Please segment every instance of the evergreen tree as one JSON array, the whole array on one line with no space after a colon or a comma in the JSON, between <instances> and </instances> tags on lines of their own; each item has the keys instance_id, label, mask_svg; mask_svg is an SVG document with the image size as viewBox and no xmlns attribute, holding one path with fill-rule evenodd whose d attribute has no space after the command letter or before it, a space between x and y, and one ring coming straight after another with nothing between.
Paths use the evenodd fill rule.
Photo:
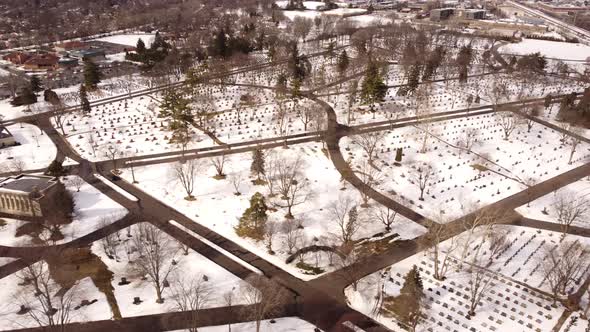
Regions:
<instances>
[{"instance_id":1,"label":"evergreen tree","mask_svg":"<svg viewBox=\"0 0 590 332\"><path fill-rule=\"evenodd\" d=\"M48 167L45 173L48 175L53 176L61 176L65 174L65 170L61 162L57 161L58 160L53 160Z\"/></svg>"},{"instance_id":2,"label":"evergreen tree","mask_svg":"<svg viewBox=\"0 0 590 332\"><path fill-rule=\"evenodd\" d=\"M91 108L87 93L86 86L83 84L81 84L79 90L79 95L80 103L83 114L88 114L91 112Z\"/></svg>"},{"instance_id":3,"label":"evergreen tree","mask_svg":"<svg viewBox=\"0 0 590 332\"><path fill-rule=\"evenodd\" d=\"M404 283L400 291L400 293L393 301L394 308L392 308L402 322L410 326L414 330L417 325L420 318L422 299L424 295L423 284L417 267L414 265L412 269L408 272L404 278Z\"/></svg>"},{"instance_id":4,"label":"evergreen tree","mask_svg":"<svg viewBox=\"0 0 590 332\"><path fill-rule=\"evenodd\" d=\"M251 168L251 172L257 176L256 182L258 183L262 182L260 177L265 174L265 165L264 154L262 150L258 149L257 149L253 151Z\"/></svg>"},{"instance_id":5,"label":"evergreen tree","mask_svg":"<svg viewBox=\"0 0 590 332\"><path fill-rule=\"evenodd\" d=\"M37 98L36 94L32 91L30 87L26 87L22 89L21 93L14 98L11 102L11 105L16 106L29 105L33 104L37 102Z\"/></svg>"},{"instance_id":6,"label":"evergreen tree","mask_svg":"<svg viewBox=\"0 0 590 332\"><path fill-rule=\"evenodd\" d=\"M264 239L266 223L268 217L267 212L268 208L265 202L264 196L261 193L257 192L250 198L250 207L246 209L239 221L238 225L235 228L236 234L241 237L247 237L259 241Z\"/></svg>"},{"instance_id":7,"label":"evergreen tree","mask_svg":"<svg viewBox=\"0 0 590 332\"><path fill-rule=\"evenodd\" d=\"M348 69L350 62L350 60L347 54L346 50L343 50L339 57L337 67L338 65L338 69L340 76L343 76L347 69Z\"/></svg>"},{"instance_id":8,"label":"evergreen tree","mask_svg":"<svg viewBox=\"0 0 590 332\"><path fill-rule=\"evenodd\" d=\"M221 28L217 33L212 42L212 44L210 48L212 55L217 56L225 57L229 56L229 44L225 29Z\"/></svg>"},{"instance_id":9,"label":"evergreen tree","mask_svg":"<svg viewBox=\"0 0 590 332\"><path fill-rule=\"evenodd\" d=\"M460 50L456 60L459 71L459 82L466 82L473 57L473 51L471 45L463 46Z\"/></svg>"},{"instance_id":10,"label":"evergreen tree","mask_svg":"<svg viewBox=\"0 0 590 332\"><path fill-rule=\"evenodd\" d=\"M544 105L545 109L549 108L551 106L553 99L552 95L551 94L547 94L544 99Z\"/></svg>"},{"instance_id":11,"label":"evergreen tree","mask_svg":"<svg viewBox=\"0 0 590 332\"><path fill-rule=\"evenodd\" d=\"M146 46L144 42L141 38L139 38L136 45L136 52L141 55L145 53L146 51Z\"/></svg>"},{"instance_id":12,"label":"evergreen tree","mask_svg":"<svg viewBox=\"0 0 590 332\"><path fill-rule=\"evenodd\" d=\"M361 87L361 98L363 102L370 105L371 111L375 112L374 111L374 103L380 102L384 100L388 88L383 81L383 80L379 72L379 69L377 65L374 61L369 61L367 71Z\"/></svg>"},{"instance_id":13,"label":"evergreen tree","mask_svg":"<svg viewBox=\"0 0 590 332\"><path fill-rule=\"evenodd\" d=\"M102 76L98 67L93 61L86 59L84 62L84 83L88 89L95 89L101 81Z\"/></svg>"},{"instance_id":14,"label":"evergreen tree","mask_svg":"<svg viewBox=\"0 0 590 332\"><path fill-rule=\"evenodd\" d=\"M38 76L37 75L33 75L30 79L30 87L32 91L36 93L44 90L41 82Z\"/></svg>"},{"instance_id":15,"label":"evergreen tree","mask_svg":"<svg viewBox=\"0 0 590 332\"><path fill-rule=\"evenodd\" d=\"M414 64L410 69L408 77L407 87L408 93L411 93L415 91L418 87L420 82L419 77L420 77L421 67L419 64Z\"/></svg>"},{"instance_id":16,"label":"evergreen tree","mask_svg":"<svg viewBox=\"0 0 590 332\"><path fill-rule=\"evenodd\" d=\"M164 95L164 97L160 106L160 112L158 116L164 118L168 119L169 124L169 128L173 133L173 141L180 144L185 144L189 138L188 131L189 133L189 126L194 123L194 116L190 107L190 100L183 95L182 91L171 89L167 89Z\"/></svg>"}]
</instances>

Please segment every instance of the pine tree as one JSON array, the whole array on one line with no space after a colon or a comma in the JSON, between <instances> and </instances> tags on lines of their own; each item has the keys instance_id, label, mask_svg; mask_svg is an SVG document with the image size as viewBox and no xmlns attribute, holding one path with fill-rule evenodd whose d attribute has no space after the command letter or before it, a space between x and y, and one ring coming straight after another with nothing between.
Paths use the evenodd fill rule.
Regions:
<instances>
[{"instance_id":1,"label":"pine tree","mask_svg":"<svg viewBox=\"0 0 590 332\"><path fill-rule=\"evenodd\" d=\"M418 323L421 315L421 309L422 299L424 295L423 284L417 267L414 265L412 269L408 272L404 278L404 283L400 291L400 295L394 299L394 308L392 308L402 322L408 325L414 330Z\"/></svg>"},{"instance_id":2,"label":"pine tree","mask_svg":"<svg viewBox=\"0 0 590 332\"><path fill-rule=\"evenodd\" d=\"M549 108L551 106L553 98L551 94L547 94L544 99L544 105L545 109Z\"/></svg>"},{"instance_id":3,"label":"pine tree","mask_svg":"<svg viewBox=\"0 0 590 332\"><path fill-rule=\"evenodd\" d=\"M84 60L84 83L88 89L95 89L101 81L102 76L98 67L93 61L89 60Z\"/></svg>"},{"instance_id":4,"label":"pine tree","mask_svg":"<svg viewBox=\"0 0 590 332\"><path fill-rule=\"evenodd\" d=\"M42 91L43 89L42 83L37 75L33 75L30 79L30 87L32 91L36 93Z\"/></svg>"},{"instance_id":5,"label":"pine tree","mask_svg":"<svg viewBox=\"0 0 590 332\"><path fill-rule=\"evenodd\" d=\"M251 172L257 175L256 183L260 183L262 181L261 180L260 176L265 174L265 165L264 154L262 150L258 149L257 149L253 151L253 152L251 168Z\"/></svg>"},{"instance_id":6,"label":"pine tree","mask_svg":"<svg viewBox=\"0 0 590 332\"><path fill-rule=\"evenodd\" d=\"M379 69L376 63L372 61L369 61L366 74L361 87L361 98L363 102L370 105L371 111L375 112L374 111L374 104L378 102L382 102L384 99L388 88L385 84L379 72Z\"/></svg>"},{"instance_id":7,"label":"pine tree","mask_svg":"<svg viewBox=\"0 0 590 332\"><path fill-rule=\"evenodd\" d=\"M338 69L340 76L343 76L344 72L345 73L349 66L350 62L350 60L347 54L346 50L342 50L344 51L340 54L338 61Z\"/></svg>"},{"instance_id":8,"label":"pine tree","mask_svg":"<svg viewBox=\"0 0 590 332\"><path fill-rule=\"evenodd\" d=\"M236 234L241 237L247 237L259 241L264 239L266 223L268 217L267 212L268 208L265 202L264 196L261 193L257 192L250 198L250 207L246 209L239 221L238 225L235 228Z\"/></svg>"},{"instance_id":9,"label":"pine tree","mask_svg":"<svg viewBox=\"0 0 590 332\"><path fill-rule=\"evenodd\" d=\"M91 110L90 102L89 102L86 88L84 84L81 84L79 90L79 97L82 111L84 114L88 114L92 111Z\"/></svg>"},{"instance_id":10,"label":"pine tree","mask_svg":"<svg viewBox=\"0 0 590 332\"><path fill-rule=\"evenodd\" d=\"M165 93L160 108L159 117L165 118L169 120L169 128L173 133L173 141L184 146L190 138L189 131L189 125L194 124L194 117L190 105L190 100L184 96L182 92L174 89L168 89Z\"/></svg>"},{"instance_id":11,"label":"pine tree","mask_svg":"<svg viewBox=\"0 0 590 332\"><path fill-rule=\"evenodd\" d=\"M140 55L144 54L146 50L146 46L144 42L141 38L139 38L136 45L136 52Z\"/></svg>"}]
</instances>

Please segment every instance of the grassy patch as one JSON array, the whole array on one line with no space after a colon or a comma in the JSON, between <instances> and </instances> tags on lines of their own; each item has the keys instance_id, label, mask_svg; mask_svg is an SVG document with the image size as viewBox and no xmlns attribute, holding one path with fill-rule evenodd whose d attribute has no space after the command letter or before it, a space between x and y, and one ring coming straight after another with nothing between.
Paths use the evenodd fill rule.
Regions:
<instances>
[{"instance_id":1,"label":"grassy patch","mask_svg":"<svg viewBox=\"0 0 590 332\"><path fill-rule=\"evenodd\" d=\"M302 261L301 261L296 264L297 265L295 266L304 271L304 274L313 275L317 275L321 274L325 272L323 269L316 267L314 267Z\"/></svg>"}]
</instances>

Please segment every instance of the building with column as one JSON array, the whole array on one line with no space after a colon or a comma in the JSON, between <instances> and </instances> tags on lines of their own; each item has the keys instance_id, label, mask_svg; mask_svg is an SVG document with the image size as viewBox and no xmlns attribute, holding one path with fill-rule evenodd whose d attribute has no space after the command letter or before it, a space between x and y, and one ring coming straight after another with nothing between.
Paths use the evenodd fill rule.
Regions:
<instances>
[{"instance_id":1,"label":"building with column","mask_svg":"<svg viewBox=\"0 0 590 332\"><path fill-rule=\"evenodd\" d=\"M49 176L27 175L21 175L14 177L9 177L0 181L0 212L16 218L21 217L29 217L40 218L45 215L48 209L52 207L54 198L59 191L66 190L64 186L57 178Z\"/></svg>"}]
</instances>

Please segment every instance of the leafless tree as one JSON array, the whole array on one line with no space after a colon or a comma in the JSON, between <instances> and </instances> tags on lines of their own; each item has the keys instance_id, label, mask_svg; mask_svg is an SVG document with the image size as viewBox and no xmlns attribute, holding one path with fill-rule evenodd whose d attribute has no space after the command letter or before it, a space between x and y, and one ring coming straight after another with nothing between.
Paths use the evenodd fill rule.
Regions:
<instances>
[{"instance_id":1,"label":"leafless tree","mask_svg":"<svg viewBox=\"0 0 590 332\"><path fill-rule=\"evenodd\" d=\"M278 224L274 221L270 220L266 222L265 227L265 235L267 251L271 255L275 253L273 249L273 242L277 233L278 229Z\"/></svg>"},{"instance_id":2,"label":"leafless tree","mask_svg":"<svg viewBox=\"0 0 590 332\"><path fill-rule=\"evenodd\" d=\"M351 243L353 239L363 225L362 220L353 214L351 214L351 210L356 211L356 207L351 199L341 195L338 200L330 204L328 208L333 221L336 225L339 232L338 236L343 245L347 245Z\"/></svg>"},{"instance_id":3,"label":"leafless tree","mask_svg":"<svg viewBox=\"0 0 590 332\"><path fill-rule=\"evenodd\" d=\"M137 250L139 255L134 262L134 267L138 272L147 277L153 286L156 292L157 298L156 303L164 303L162 295L165 286L168 282L167 278L177 266L177 246L173 244L173 239L167 235L160 229L147 223L136 224L136 228L132 239L134 246Z\"/></svg>"},{"instance_id":4,"label":"leafless tree","mask_svg":"<svg viewBox=\"0 0 590 332\"><path fill-rule=\"evenodd\" d=\"M285 235L285 243L288 250L288 254L292 254L292 253L297 247L301 237L301 233L299 229L295 223L291 220L286 220L282 225L282 230Z\"/></svg>"},{"instance_id":5,"label":"leafless tree","mask_svg":"<svg viewBox=\"0 0 590 332\"><path fill-rule=\"evenodd\" d=\"M26 308L26 314L37 324L41 327L45 327L49 326L53 328L57 331L67 332L66 324L70 323L75 314L75 301L79 300L77 284L73 284L69 289L65 289L51 278L47 263L42 261L33 264L20 271L16 276L25 284L32 284L35 293L32 298L26 293L18 294L18 301L22 308Z\"/></svg>"},{"instance_id":6,"label":"leafless tree","mask_svg":"<svg viewBox=\"0 0 590 332\"><path fill-rule=\"evenodd\" d=\"M293 19L292 28L293 26L293 33L298 39L305 40L305 39L310 32L313 26L313 20L312 20L308 18L298 16Z\"/></svg>"},{"instance_id":7,"label":"leafless tree","mask_svg":"<svg viewBox=\"0 0 590 332\"><path fill-rule=\"evenodd\" d=\"M240 287L240 293L242 300L248 306L244 306L242 314L247 318L256 322L256 332L261 332L261 321L269 317L282 311L283 307L289 302L289 292L283 287L273 280L269 279L262 275L252 274L245 279L246 283L243 283Z\"/></svg>"},{"instance_id":8,"label":"leafless tree","mask_svg":"<svg viewBox=\"0 0 590 332\"><path fill-rule=\"evenodd\" d=\"M75 188L77 192L80 192L81 187L86 183L81 177L77 176L72 176L67 180L67 184Z\"/></svg>"},{"instance_id":9,"label":"leafless tree","mask_svg":"<svg viewBox=\"0 0 590 332\"><path fill-rule=\"evenodd\" d=\"M387 232L391 231L392 227L396 220L397 212L389 208L382 205L379 205L371 211L371 215L372 219L378 220L384 225Z\"/></svg>"},{"instance_id":10,"label":"leafless tree","mask_svg":"<svg viewBox=\"0 0 590 332\"><path fill-rule=\"evenodd\" d=\"M425 163L416 167L415 167L410 175L411 182L419 188L420 194L419 200L424 201L424 193L429 187L433 186L436 181L436 171L433 166L429 163Z\"/></svg>"},{"instance_id":11,"label":"leafless tree","mask_svg":"<svg viewBox=\"0 0 590 332\"><path fill-rule=\"evenodd\" d=\"M574 290L572 289L577 280L582 277L585 270L588 264L588 249L582 245L577 241L573 242L567 241L561 241L556 248L550 248L547 244L545 247L545 253L544 257L540 262L545 280L549 285L554 300L553 305L555 306L557 301L561 295L566 295L571 294Z\"/></svg>"},{"instance_id":12,"label":"leafless tree","mask_svg":"<svg viewBox=\"0 0 590 332\"><path fill-rule=\"evenodd\" d=\"M376 132L372 132L364 133L357 135L352 136L352 142L362 148L362 149L367 155L368 160L372 165L374 155L376 150L378 146L383 140L385 134L381 131Z\"/></svg>"},{"instance_id":13,"label":"leafless tree","mask_svg":"<svg viewBox=\"0 0 590 332\"><path fill-rule=\"evenodd\" d=\"M64 126L68 120L68 113L63 111L64 107L63 103L59 102L58 104L50 106L53 114L53 118L57 126L61 131L64 136L66 135L65 131Z\"/></svg>"},{"instance_id":14,"label":"leafless tree","mask_svg":"<svg viewBox=\"0 0 590 332\"><path fill-rule=\"evenodd\" d=\"M225 153L223 153L219 156L218 156L211 158L211 163L214 167L216 171L215 179L223 179L227 176L224 173L224 168L227 161L227 159Z\"/></svg>"},{"instance_id":15,"label":"leafless tree","mask_svg":"<svg viewBox=\"0 0 590 332\"><path fill-rule=\"evenodd\" d=\"M239 196L237 195L241 195L240 188L240 186L242 182L242 177L240 173L235 173L230 177L230 181L234 189L234 195Z\"/></svg>"},{"instance_id":16,"label":"leafless tree","mask_svg":"<svg viewBox=\"0 0 590 332\"><path fill-rule=\"evenodd\" d=\"M564 236L566 235L571 225L580 221L585 221L590 208L590 202L583 196L579 196L576 194L568 192L560 192L554 196L553 205L560 228Z\"/></svg>"},{"instance_id":17,"label":"leafless tree","mask_svg":"<svg viewBox=\"0 0 590 332\"><path fill-rule=\"evenodd\" d=\"M234 292L235 288L232 288L232 290L227 292L223 294L223 302L228 311L229 319L233 318L234 310L233 306L235 301L235 296ZM231 323L232 322L228 323L228 332L231 332Z\"/></svg>"},{"instance_id":18,"label":"leafless tree","mask_svg":"<svg viewBox=\"0 0 590 332\"><path fill-rule=\"evenodd\" d=\"M360 165L359 169L355 171L358 175L363 184L359 189L362 201L361 207L369 207L370 194L374 187L380 183L381 179L381 172L376 168L371 165L367 160Z\"/></svg>"},{"instance_id":19,"label":"leafless tree","mask_svg":"<svg viewBox=\"0 0 590 332\"><path fill-rule=\"evenodd\" d=\"M582 143L581 136L583 134L581 129L579 127L575 127L570 130L570 132L574 135L571 135L569 140L569 144L571 148L569 157L568 164L572 165L573 158L578 146Z\"/></svg>"},{"instance_id":20,"label":"leafless tree","mask_svg":"<svg viewBox=\"0 0 590 332\"><path fill-rule=\"evenodd\" d=\"M107 257L117 260L119 259L117 251L120 241L118 232L113 233L109 232L100 241L103 251ZM102 216L99 220L99 224L102 229L108 226L118 219L117 215L109 214Z\"/></svg>"},{"instance_id":21,"label":"leafless tree","mask_svg":"<svg viewBox=\"0 0 590 332\"><path fill-rule=\"evenodd\" d=\"M303 175L302 171L305 166L301 158L297 157L298 158L290 159L287 158L278 160L276 167L276 179L279 192L281 195L280 199L285 201L288 211L285 217L289 219L293 219L292 208L297 205L303 204L308 198L310 194L308 180ZM282 207L282 204L277 204Z\"/></svg>"},{"instance_id":22,"label":"leafless tree","mask_svg":"<svg viewBox=\"0 0 590 332\"><path fill-rule=\"evenodd\" d=\"M450 264L450 259L453 254L459 247L459 242L450 228L445 225L432 220L428 222L427 228L430 230L419 241L420 246L428 250L429 253L434 264L434 273L433 277L438 280L444 280ZM448 239L443 249L442 242Z\"/></svg>"},{"instance_id":23,"label":"leafless tree","mask_svg":"<svg viewBox=\"0 0 590 332\"><path fill-rule=\"evenodd\" d=\"M304 131L307 131L308 125L313 121L315 112L322 112L318 110L316 110L310 105L304 104L296 108L297 115L304 126Z\"/></svg>"},{"instance_id":24,"label":"leafless tree","mask_svg":"<svg viewBox=\"0 0 590 332\"><path fill-rule=\"evenodd\" d=\"M198 275L189 279L179 277L172 285L172 297L174 301L174 310L186 313L186 318L189 332L197 332L200 326L206 325L206 317L201 317L200 310L205 309L210 303L214 293L214 289L203 275Z\"/></svg>"},{"instance_id":25,"label":"leafless tree","mask_svg":"<svg viewBox=\"0 0 590 332\"><path fill-rule=\"evenodd\" d=\"M475 311L482 298L488 293L492 286L493 275L485 269L478 266L476 261L472 263L475 263L470 266L470 278L469 282L468 289L470 300L468 315L473 316L475 315Z\"/></svg>"},{"instance_id":26,"label":"leafless tree","mask_svg":"<svg viewBox=\"0 0 590 332\"><path fill-rule=\"evenodd\" d=\"M566 122L562 122L558 124L558 126L561 130L559 131L560 137L560 141L565 143L568 138L570 137L569 132L570 131L572 127L571 124L570 124Z\"/></svg>"},{"instance_id":27,"label":"leafless tree","mask_svg":"<svg viewBox=\"0 0 590 332\"><path fill-rule=\"evenodd\" d=\"M282 100L278 102L276 111L274 116L279 130L279 135L283 137L286 133L287 128L288 124L288 106L287 106L285 101Z\"/></svg>"},{"instance_id":28,"label":"leafless tree","mask_svg":"<svg viewBox=\"0 0 590 332\"><path fill-rule=\"evenodd\" d=\"M265 182L269 192L268 196L272 198L276 196L275 190L278 184L278 179L279 165L282 163L281 158L275 151L271 150L266 155L264 159L265 165L265 171L263 175Z\"/></svg>"},{"instance_id":29,"label":"leafless tree","mask_svg":"<svg viewBox=\"0 0 590 332\"><path fill-rule=\"evenodd\" d=\"M463 136L458 143L459 146L463 148L469 152L471 152L473 147L477 141L479 134L480 134L478 129L476 128L468 128L463 132Z\"/></svg>"},{"instance_id":30,"label":"leafless tree","mask_svg":"<svg viewBox=\"0 0 590 332\"><path fill-rule=\"evenodd\" d=\"M338 256L336 265L337 269L334 273L351 285L354 291L357 291L360 279L360 277L357 272L359 270L355 267L360 263L363 257L359 252L353 248L345 251L347 252L342 256Z\"/></svg>"},{"instance_id":31,"label":"leafless tree","mask_svg":"<svg viewBox=\"0 0 590 332\"><path fill-rule=\"evenodd\" d=\"M192 194L193 192L197 174L199 173L200 167L200 162L195 159L190 159L182 163L183 162L178 162L172 165L172 172L175 180L181 184L185 191L187 195L184 200L192 201L196 199Z\"/></svg>"},{"instance_id":32,"label":"leafless tree","mask_svg":"<svg viewBox=\"0 0 590 332\"><path fill-rule=\"evenodd\" d=\"M520 127L523 122L522 118L515 114L509 111L503 111L498 113L498 124L502 129L504 133L504 140L508 140L513 132Z\"/></svg>"},{"instance_id":33,"label":"leafless tree","mask_svg":"<svg viewBox=\"0 0 590 332\"><path fill-rule=\"evenodd\" d=\"M102 147L102 152L104 156L110 160L111 160L113 168L113 170L116 174L118 172L117 163L117 157L119 156L120 152L120 148L118 144L110 143Z\"/></svg>"},{"instance_id":34,"label":"leafless tree","mask_svg":"<svg viewBox=\"0 0 590 332\"><path fill-rule=\"evenodd\" d=\"M96 157L96 151L98 144L96 140L96 138L93 131L92 130L87 134L86 139L86 141L90 147L93 153L93 156Z\"/></svg>"}]
</instances>

